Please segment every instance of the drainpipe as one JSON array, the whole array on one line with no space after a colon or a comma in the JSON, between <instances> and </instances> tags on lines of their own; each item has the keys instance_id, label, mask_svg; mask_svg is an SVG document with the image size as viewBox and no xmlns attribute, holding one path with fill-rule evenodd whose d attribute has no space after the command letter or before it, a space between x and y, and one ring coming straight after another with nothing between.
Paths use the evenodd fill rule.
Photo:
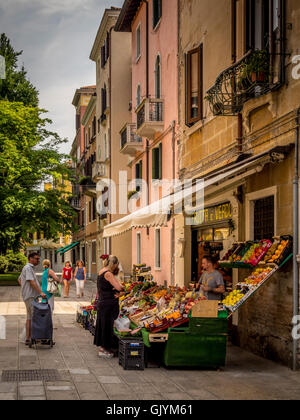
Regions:
<instances>
[{"instance_id":1,"label":"drainpipe","mask_svg":"<svg viewBox=\"0 0 300 420\"><path fill-rule=\"evenodd\" d=\"M238 153L241 154L242 154L243 150L243 118L242 113L239 113L238 116L238 139L237 137Z\"/></svg>"},{"instance_id":2,"label":"drainpipe","mask_svg":"<svg viewBox=\"0 0 300 420\"><path fill-rule=\"evenodd\" d=\"M149 5L148 0L143 0L143 2L146 6L146 98L149 98ZM145 204L149 205L150 200L149 175L149 141L150 140L146 139L146 180L148 188L147 197L147 203ZM147 228L147 235L149 236L150 230L149 232L149 228Z\"/></svg>"},{"instance_id":3,"label":"drainpipe","mask_svg":"<svg viewBox=\"0 0 300 420\"><path fill-rule=\"evenodd\" d=\"M111 81L112 75L112 32L114 28L115 27L111 27L109 33L109 81L108 85L109 93L109 108L110 106L109 115L109 143L108 141L109 147L109 159L110 157L109 164L109 173L110 181L111 183L112 175L112 138L111 132L112 122L112 79ZM110 236L109 241L109 248L111 254L112 252L112 239ZM109 217L110 222L109 222L111 225L112 221L112 216L111 211Z\"/></svg>"},{"instance_id":4,"label":"drainpipe","mask_svg":"<svg viewBox=\"0 0 300 420\"><path fill-rule=\"evenodd\" d=\"M176 238L175 237L175 218L173 214L172 220L171 239L171 283L174 287L175 283L175 242ZM175 158L176 160L175 152L175 148L176 134L175 129L176 125L176 121L173 121L172 126L172 170L173 182L175 179L176 174L175 165Z\"/></svg>"},{"instance_id":5,"label":"drainpipe","mask_svg":"<svg viewBox=\"0 0 300 420\"><path fill-rule=\"evenodd\" d=\"M299 246L299 133L300 111L300 107L297 111L296 126L296 134L295 157L295 175L293 183L294 195L294 212L293 216L294 224L294 241L293 264L293 318L299 316L299 268L298 264ZM298 345L298 340L293 337L293 371L297 370L298 365L297 361Z\"/></svg>"}]
</instances>

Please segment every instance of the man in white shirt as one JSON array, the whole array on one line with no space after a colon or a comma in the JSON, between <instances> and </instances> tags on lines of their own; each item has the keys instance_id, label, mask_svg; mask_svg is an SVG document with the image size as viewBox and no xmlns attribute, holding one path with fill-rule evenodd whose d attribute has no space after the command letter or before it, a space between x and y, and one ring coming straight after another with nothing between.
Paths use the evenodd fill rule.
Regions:
<instances>
[{"instance_id":1,"label":"man in white shirt","mask_svg":"<svg viewBox=\"0 0 300 420\"><path fill-rule=\"evenodd\" d=\"M44 299L47 299L46 295L42 291L34 270L34 267L38 266L40 261L40 257L38 253L34 252L28 256L28 262L23 269L21 274L19 278L19 282L21 286L22 293L22 297L25 304L27 313L26 330L26 345L30 345L29 344L31 337L31 322L33 309L32 306L34 299L40 296Z\"/></svg>"}]
</instances>

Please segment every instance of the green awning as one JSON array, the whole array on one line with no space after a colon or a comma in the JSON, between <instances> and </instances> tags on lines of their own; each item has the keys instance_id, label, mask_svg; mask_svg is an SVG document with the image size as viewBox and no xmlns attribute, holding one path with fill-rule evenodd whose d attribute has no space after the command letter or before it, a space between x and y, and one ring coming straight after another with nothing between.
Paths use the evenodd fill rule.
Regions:
<instances>
[{"instance_id":1,"label":"green awning","mask_svg":"<svg viewBox=\"0 0 300 420\"><path fill-rule=\"evenodd\" d=\"M61 250L57 251L61 253L59 254L62 255L74 248L80 244L80 242L75 242L77 243L72 243L72 244L67 246Z\"/></svg>"}]
</instances>

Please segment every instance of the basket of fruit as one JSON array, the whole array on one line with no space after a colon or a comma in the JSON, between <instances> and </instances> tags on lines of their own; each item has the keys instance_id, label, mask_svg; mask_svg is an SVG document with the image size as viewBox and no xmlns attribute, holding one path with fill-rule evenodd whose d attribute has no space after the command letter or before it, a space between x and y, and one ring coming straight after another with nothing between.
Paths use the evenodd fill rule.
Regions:
<instances>
[{"instance_id":1,"label":"basket of fruit","mask_svg":"<svg viewBox=\"0 0 300 420\"><path fill-rule=\"evenodd\" d=\"M264 261L267 263L275 264L276 266L280 266L293 251L293 239L290 235L285 235L280 237L280 241L276 243L276 247L275 244L270 248L270 252L272 249L272 255L268 254L267 254L270 258Z\"/></svg>"}]
</instances>

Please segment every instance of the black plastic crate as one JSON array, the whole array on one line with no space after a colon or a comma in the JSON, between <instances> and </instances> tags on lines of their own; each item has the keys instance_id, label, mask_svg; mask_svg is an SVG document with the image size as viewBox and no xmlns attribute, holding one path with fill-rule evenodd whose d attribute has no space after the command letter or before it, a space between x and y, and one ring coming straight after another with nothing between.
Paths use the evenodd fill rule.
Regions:
<instances>
[{"instance_id":1,"label":"black plastic crate","mask_svg":"<svg viewBox=\"0 0 300 420\"><path fill-rule=\"evenodd\" d=\"M143 341L139 340L132 340L130 341L120 340L119 345L119 364L126 370L145 370L145 356L144 345Z\"/></svg>"}]
</instances>

